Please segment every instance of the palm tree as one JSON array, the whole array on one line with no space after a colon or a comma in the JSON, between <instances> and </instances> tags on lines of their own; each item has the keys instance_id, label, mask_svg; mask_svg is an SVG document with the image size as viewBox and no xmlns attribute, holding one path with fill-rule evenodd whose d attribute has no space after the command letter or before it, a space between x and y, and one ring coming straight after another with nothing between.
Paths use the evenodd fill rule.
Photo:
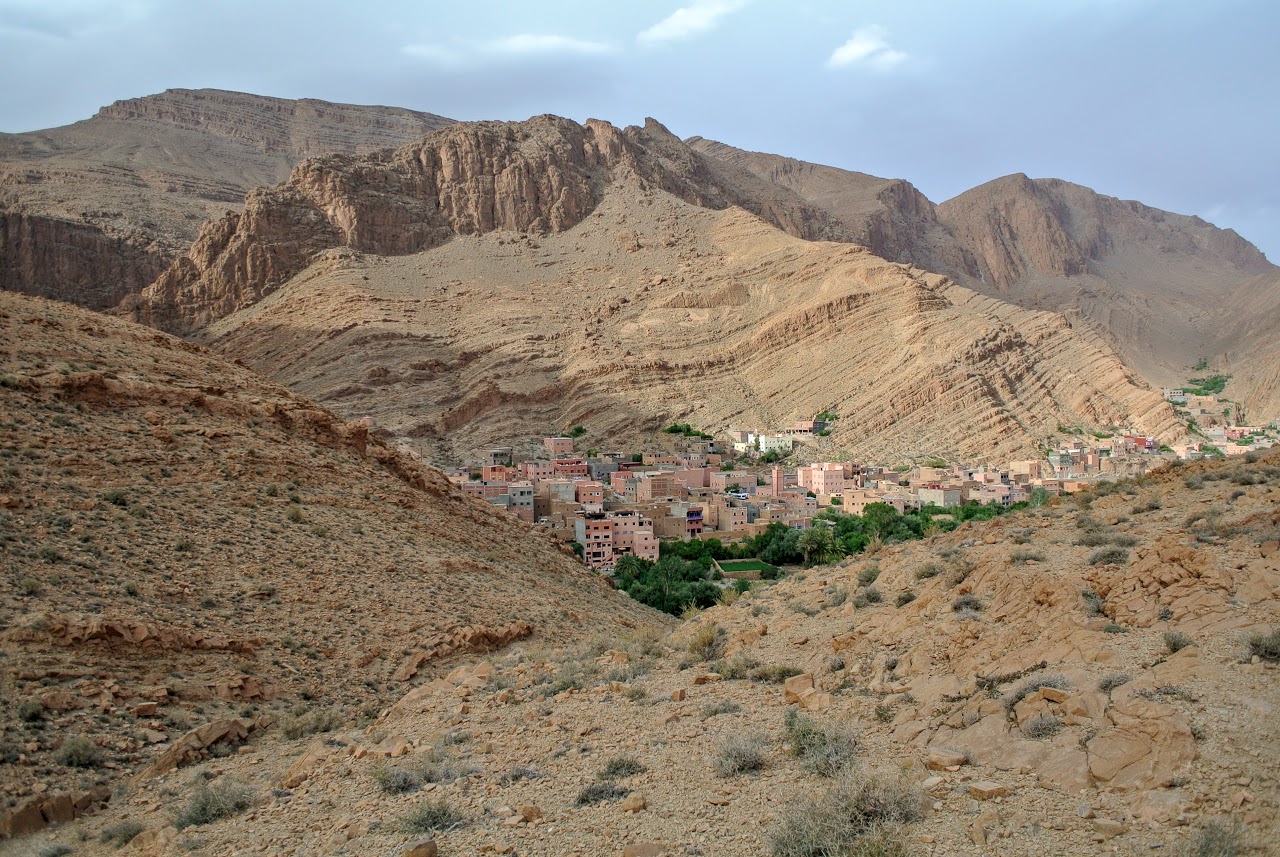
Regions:
<instances>
[{"instance_id":1,"label":"palm tree","mask_svg":"<svg viewBox=\"0 0 1280 857\"><path fill-rule=\"evenodd\" d=\"M801 533L797 542L797 546L801 552L806 566L822 561L831 555L834 549L834 537L830 528L825 526L815 526Z\"/></svg>"}]
</instances>

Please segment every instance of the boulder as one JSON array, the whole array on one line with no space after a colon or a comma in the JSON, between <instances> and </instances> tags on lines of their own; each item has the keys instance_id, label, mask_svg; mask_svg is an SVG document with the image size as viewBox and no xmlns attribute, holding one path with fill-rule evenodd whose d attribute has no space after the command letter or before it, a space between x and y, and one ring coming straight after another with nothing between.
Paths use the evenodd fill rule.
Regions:
<instances>
[{"instance_id":1,"label":"boulder","mask_svg":"<svg viewBox=\"0 0 1280 857\"><path fill-rule=\"evenodd\" d=\"M797 703L801 702L801 695L806 691L814 690L814 682L812 674L805 673L785 679L784 686L784 699L787 704Z\"/></svg>"}]
</instances>

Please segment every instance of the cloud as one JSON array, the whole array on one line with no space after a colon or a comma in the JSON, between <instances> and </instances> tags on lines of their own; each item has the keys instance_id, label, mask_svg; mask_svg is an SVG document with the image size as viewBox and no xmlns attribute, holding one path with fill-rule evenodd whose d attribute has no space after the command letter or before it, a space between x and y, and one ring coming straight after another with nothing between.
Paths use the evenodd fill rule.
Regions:
<instances>
[{"instance_id":1,"label":"cloud","mask_svg":"<svg viewBox=\"0 0 1280 857\"><path fill-rule=\"evenodd\" d=\"M0 34L11 34L65 40L106 30L123 28L144 20L148 11L146 4L137 0L65 0L59 3L50 3L45 0L0 0Z\"/></svg>"},{"instance_id":2,"label":"cloud","mask_svg":"<svg viewBox=\"0 0 1280 857\"><path fill-rule=\"evenodd\" d=\"M557 34L535 34L524 33L482 42L470 42L458 41L452 46L425 44L410 44L402 47L402 53L445 66L461 66L483 61L487 58L574 56L604 55L614 52L615 48L607 43L583 40Z\"/></svg>"},{"instance_id":3,"label":"cloud","mask_svg":"<svg viewBox=\"0 0 1280 857\"><path fill-rule=\"evenodd\" d=\"M636 35L640 43L654 44L685 39L711 30L725 17L744 8L750 0L695 0L691 4L680 8L667 17Z\"/></svg>"},{"instance_id":4,"label":"cloud","mask_svg":"<svg viewBox=\"0 0 1280 857\"><path fill-rule=\"evenodd\" d=\"M884 27L877 25L870 25L856 29L848 40L837 48L827 60L827 66L834 69L858 65L863 65L882 70L887 70L899 65L908 59L908 54L892 48L887 40L888 31Z\"/></svg>"}]
</instances>

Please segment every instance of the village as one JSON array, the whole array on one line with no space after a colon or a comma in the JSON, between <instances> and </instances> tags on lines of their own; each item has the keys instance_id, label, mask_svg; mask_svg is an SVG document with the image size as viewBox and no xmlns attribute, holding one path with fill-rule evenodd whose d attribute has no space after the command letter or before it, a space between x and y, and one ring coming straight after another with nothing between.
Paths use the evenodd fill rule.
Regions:
<instances>
[{"instance_id":1,"label":"village","mask_svg":"<svg viewBox=\"0 0 1280 857\"><path fill-rule=\"evenodd\" d=\"M1239 426L1239 407L1214 396L1170 388L1163 393L1188 422L1190 441L1174 446L1161 445L1156 438L1132 434L1078 433L1076 440L1046 451L1043 458L1008 461L999 466L950 463L935 459L909 466L874 466L849 460L783 465L784 459L804 460L816 438L825 437L837 415L828 413L771 431L731 429L720 438L678 423L664 430L674 441L674 450L634 452L578 451L575 436L545 437L539 456L515 462L511 446L488 449L472 466L452 470L449 477L459 486L531 524L545 527L574 548L587 566L607 573L625 556L657 561L661 541L711 539L731 544L759 535L776 523L795 530L808 530L824 509L859 515L871 504L885 504L901 514L929 506L944 511L971 503L1007 506L1081 491L1097 480L1136 477L1169 460L1240 455L1277 444L1277 426Z\"/></svg>"}]
</instances>

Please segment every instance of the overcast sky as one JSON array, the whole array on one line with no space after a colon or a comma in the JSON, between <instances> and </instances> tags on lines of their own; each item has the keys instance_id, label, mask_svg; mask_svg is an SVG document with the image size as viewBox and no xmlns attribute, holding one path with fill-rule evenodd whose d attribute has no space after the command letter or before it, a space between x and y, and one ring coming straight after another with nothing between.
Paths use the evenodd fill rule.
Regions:
<instances>
[{"instance_id":1,"label":"overcast sky","mask_svg":"<svg viewBox=\"0 0 1280 857\"><path fill-rule=\"evenodd\" d=\"M701 135L739 146L911 181L936 202L1010 172L1057 177L1234 228L1280 262L1280 2L1276 0L738 0L683 0L448 3L425 0L273 2L269 0L0 0L0 131L34 130L88 118L101 104L178 87L214 87L270 95L409 107L461 119L522 119L542 112L635 125L652 115L681 136Z\"/></svg>"}]
</instances>

